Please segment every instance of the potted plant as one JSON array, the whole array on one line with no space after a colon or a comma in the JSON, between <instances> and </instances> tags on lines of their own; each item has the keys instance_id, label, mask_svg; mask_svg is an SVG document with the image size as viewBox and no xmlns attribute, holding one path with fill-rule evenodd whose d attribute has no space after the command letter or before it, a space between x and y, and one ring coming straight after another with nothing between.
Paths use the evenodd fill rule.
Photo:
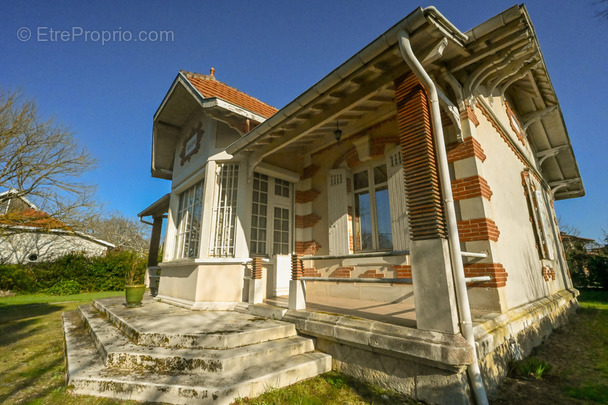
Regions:
<instances>
[{"instance_id":1,"label":"potted plant","mask_svg":"<svg viewBox=\"0 0 608 405\"><path fill-rule=\"evenodd\" d=\"M131 252L130 259L130 263L129 263L125 273L125 295L127 307L137 307L141 305L146 286L143 283L143 275L141 271L138 271L139 255L135 252Z\"/></svg>"}]
</instances>

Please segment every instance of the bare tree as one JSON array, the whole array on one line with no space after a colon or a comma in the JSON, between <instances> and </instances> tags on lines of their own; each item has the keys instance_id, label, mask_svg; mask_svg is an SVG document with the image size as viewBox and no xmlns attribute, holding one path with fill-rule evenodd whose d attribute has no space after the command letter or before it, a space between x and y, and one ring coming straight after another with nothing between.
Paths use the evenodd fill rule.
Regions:
<instances>
[{"instance_id":1,"label":"bare tree","mask_svg":"<svg viewBox=\"0 0 608 405\"><path fill-rule=\"evenodd\" d=\"M97 216L89 217L87 221L82 226L88 234L111 243L122 249L129 250L142 254L147 254L149 246L149 241L147 238L149 230L146 225L136 220L128 218L116 210L103 216Z\"/></svg>"},{"instance_id":2,"label":"bare tree","mask_svg":"<svg viewBox=\"0 0 608 405\"><path fill-rule=\"evenodd\" d=\"M69 223L72 218L97 206L93 198L96 187L82 183L79 179L80 175L93 167L95 161L83 148L79 147L72 134L68 129L55 123L53 119L45 120L40 117L34 100L25 100L19 91L10 92L0 89L0 191L13 189L15 192L0 198L0 205L3 198L26 197L51 216Z\"/></svg>"}]
</instances>

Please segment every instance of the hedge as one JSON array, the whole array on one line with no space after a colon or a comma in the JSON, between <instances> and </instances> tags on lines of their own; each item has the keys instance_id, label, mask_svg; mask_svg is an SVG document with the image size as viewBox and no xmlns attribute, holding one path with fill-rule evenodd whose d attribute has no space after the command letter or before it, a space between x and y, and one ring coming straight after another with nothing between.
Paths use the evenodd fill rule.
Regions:
<instances>
[{"instance_id":1,"label":"hedge","mask_svg":"<svg viewBox=\"0 0 608 405\"><path fill-rule=\"evenodd\" d=\"M124 289L125 282L125 274L135 262L136 280L143 282L147 262L147 258L139 256L129 251L110 251L106 256L96 257L87 257L81 254L70 254L51 262L46 262L23 264L0 264L0 290L10 290L14 292L26 293L45 292L52 294L62 294L66 291L73 293L116 290Z\"/></svg>"}]
</instances>

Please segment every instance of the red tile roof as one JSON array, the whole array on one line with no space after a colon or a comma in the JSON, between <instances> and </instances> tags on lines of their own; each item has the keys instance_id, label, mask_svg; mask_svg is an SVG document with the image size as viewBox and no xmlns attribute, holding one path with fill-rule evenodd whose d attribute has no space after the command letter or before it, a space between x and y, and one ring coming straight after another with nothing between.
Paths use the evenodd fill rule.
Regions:
<instances>
[{"instance_id":1,"label":"red tile roof","mask_svg":"<svg viewBox=\"0 0 608 405\"><path fill-rule=\"evenodd\" d=\"M9 226L15 226L32 227L44 229L56 229L71 230L70 226L42 211L29 208L22 210L10 212L4 215L0 215L0 225Z\"/></svg>"},{"instance_id":2,"label":"red tile roof","mask_svg":"<svg viewBox=\"0 0 608 405\"><path fill-rule=\"evenodd\" d=\"M274 114L279 110L271 106L234 88L216 80L213 74L214 70L213 67L210 75L203 75L182 70L181 71L195 88L205 97L216 97L267 118Z\"/></svg>"}]
</instances>

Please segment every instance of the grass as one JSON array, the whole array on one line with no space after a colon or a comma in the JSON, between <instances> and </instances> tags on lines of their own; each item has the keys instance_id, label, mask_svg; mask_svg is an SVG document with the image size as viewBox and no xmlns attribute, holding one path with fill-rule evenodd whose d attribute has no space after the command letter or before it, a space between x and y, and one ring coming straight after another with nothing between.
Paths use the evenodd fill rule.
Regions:
<instances>
[{"instance_id":1,"label":"grass","mask_svg":"<svg viewBox=\"0 0 608 405\"><path fill-rule=\"evenodd\" d=\"M70 395L65 386L65 369L63 353L63 335L61 325L61 314L95 298L121 294L123 292L112 292L58 296L38 295L6 297L0 298L0 403L5 404L135 404L131 402ZM568 325L555 331L534 353L534 360L529 360L523 373L526 377L511 376L492 399L492 404L535 403L567 403L571 404L608 403L608 292L595 290L583 291L579 299L581 309ZM243 397L235 403L256 405L277 404L393 404L397 403L414 404L413 400L334 372L330 372L292 386L272 391L253 399ZM537 377L541 367L540 378L529 378L531 372Z\"/></svg>"},{"instance_id":2,"label":"grass","mask_svg":"<svg viewBox=\"0 0 608 405\"><path fill-rule=\"evenodd\" d=\"M63 351L63 334L61 324L61 315L63 311L74 310L80 305L95 298L121 294L121 292L108 292L104 293L91 293L66 296L26 295L0 298L0 404L63 404L67 405L86 404L114 404L120 402L92 397L75 397L67 393L65 385L65 369Z\"/></svg>"},{"instance_id":3,"label":"grass","mask_svg":"<svg viewBox=\"0 0 608 405\"><path fill-rule=\"evenodd\" d=\"M567 325L555 331L543 344L533 351L533 356L520 362L521 372L512 374L500 388L492 402L496 404L527 403L559 403L580 404L593 403L608 404L608 291L596 290L582 290L579 299L580 309ZM549 366L541 371L541 378L533 378L536 370L543 365Z\"/></svg>"},{"instance_id":4,"label":"grass","mask_svg":"<svg viewBox=\"0 0 608 405\"><path fill-rule=\"evenodd\" d=\"M85 293L70 295L59 296L42 294L18 295L7 297L0 297L0 311L8 306L19 305L17 306L28 304L43 304L63 302L88 302L94 299L120 295L124 294L124 291L107 291L103 292L99 292Z\"/></svg>"},{"instance_id":5,"label":"grass","mask_svg":"<svg viewBox=\"0 0 608 405\"><path fill-rule=\"evenodd\" d=\"M78 306L97 298L124 294L124 292L107 292L60 296L52 296L40 294L5 297L0 298L0 404L48 404L55 405L100 404L136 404L131 401L120 401L88 396L73 396L66 390L61 315L64 311L75 310ZM238 404L300 404L304 405L323 404L376 404L417 403L404 397L358 381L335 372L331 372L283 389L272 391L260 397L253 399L244 398L239 400Z\"/></svg>"},{"instance_id":6,"label":"grass","mask_svg":"<svg viewBox=\"0 0 608 405\"><path fill-rule=\"evenodd\" d=\"M400 394L367 384L333 371L308 380L283 388L271 391L253 399L243 398L236 401L234 405L293 405L320 405L365 404L418 404L418 402Z\"/></svg>"}]
</instances>

